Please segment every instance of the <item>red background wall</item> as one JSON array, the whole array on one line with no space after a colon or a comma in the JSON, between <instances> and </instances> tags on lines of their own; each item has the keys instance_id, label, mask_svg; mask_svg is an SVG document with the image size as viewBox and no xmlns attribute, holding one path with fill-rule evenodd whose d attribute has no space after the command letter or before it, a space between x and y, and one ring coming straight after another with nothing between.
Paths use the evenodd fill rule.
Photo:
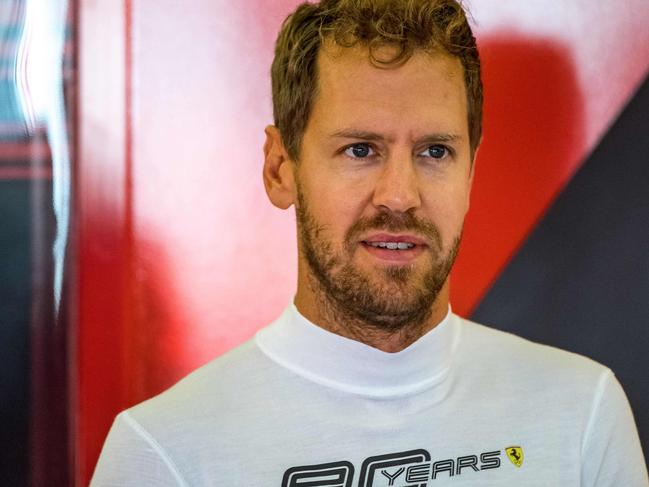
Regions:
<instances>
[{"instance_id":1,"label":"red background wall","mask_svg":"<svg viewBox=\"0 0 649 487\"><path fill-rule=\"evenodd\" d=\"M79 263L76 369L76 477L79 484L87 484L111 421L118 411L162 391L186 373L240 343L279 314L294 293L296 261L293 213L276 210L266 201L261 178L263 127L272 120L269 73L274 38L282 20L297 2L261 0L238 2L203 0L182 3L170 0L79 0L79 157L77 177L77 207ZM649 13L642 0L589 2L585 0L531 2L475 0L470 5L483 58L486 97L485 140L478 157L477 177L462 250L453 276L452 306L461 314L468 315L537 220L601 136L647 72L649 61Z\"/></svg>"}]
</instances>

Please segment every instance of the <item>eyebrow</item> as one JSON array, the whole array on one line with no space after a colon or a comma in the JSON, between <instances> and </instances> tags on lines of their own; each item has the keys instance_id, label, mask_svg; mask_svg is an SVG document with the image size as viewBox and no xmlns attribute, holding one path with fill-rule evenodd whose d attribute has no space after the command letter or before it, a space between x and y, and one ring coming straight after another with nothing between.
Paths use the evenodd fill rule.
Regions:
<instances>
[{"instance_id":1,"label":"eyebrow","mask_svg":"<svg viewBox=\"0 0 649 487\"><path fill-rule=\"evenodd\" d=\"M337 138L344 138L357 139L369 141L383 141L388 139L380 134L374 132L350 129L342 129L331 134L330 137ZM418 138L415 142L416 144L423 143L456 142L462 140L462 136L452 133L431 133Z\"/></svg>"}]
</instances>

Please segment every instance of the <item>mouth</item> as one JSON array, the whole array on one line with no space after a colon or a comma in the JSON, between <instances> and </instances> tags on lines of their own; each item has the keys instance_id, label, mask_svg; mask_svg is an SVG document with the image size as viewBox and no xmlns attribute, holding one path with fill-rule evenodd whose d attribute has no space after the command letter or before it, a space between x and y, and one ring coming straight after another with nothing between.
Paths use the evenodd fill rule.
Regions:
<instances>
[{"instance_id":1,"label":"mouth","mask_svg":"<svg viewBox=\"0 0 649 487\"><path fill-rule=\"evenodd\" d=\"M385 261L399 263L407 263L413 260L424 251L427 246L424 240L414 236L410 235L373 234L360 241L363 248L369 253L380 260Z\"/></svg>"},{"instance_id":2,"label":"mouth","mask_svg":"<svg viewBox=\"0 0 649 487\"><path fill-rule=\"evenodd\" d=\"M364 242L363 243L370 246L377 248L383 248L391 250L407 250L415 247L415 244L407 242L382 242L384 241L376 242Z\"/></svg>"}]
</instances>

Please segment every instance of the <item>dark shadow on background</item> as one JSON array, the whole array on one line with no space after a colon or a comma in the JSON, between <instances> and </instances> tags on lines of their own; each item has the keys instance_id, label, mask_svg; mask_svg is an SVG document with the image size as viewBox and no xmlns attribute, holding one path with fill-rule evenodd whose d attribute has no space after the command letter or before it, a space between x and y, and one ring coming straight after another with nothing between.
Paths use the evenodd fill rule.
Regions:
<instances>
[{"instance_id":1,"label":"dark shadow on background","mask_svg":"<svg viewBox=\"0 0 649 487\"><path fill-rule=\"evenodd\" d=\"M642 86L595 150L556 201L477 308L472 318L531 339L586 355L612 368L625 389L633 408L645 453L649 450L649 311L649 167L647 160L649 145L649 79Z\"/></svg>"},{"instance_id":2,"label":"dark shadow on background","mask_svg":"<svg viewBox=\"0 0 649 487\"><path fill-rule=\"evenodd\" d=\"M27 485L29 468L29 350L29 333L31 294L31 271L30 234L31 228L30 189L31 181L0 180L0 353L3 371L0 375L0 485Z\"/></svg>"}]
</instances>

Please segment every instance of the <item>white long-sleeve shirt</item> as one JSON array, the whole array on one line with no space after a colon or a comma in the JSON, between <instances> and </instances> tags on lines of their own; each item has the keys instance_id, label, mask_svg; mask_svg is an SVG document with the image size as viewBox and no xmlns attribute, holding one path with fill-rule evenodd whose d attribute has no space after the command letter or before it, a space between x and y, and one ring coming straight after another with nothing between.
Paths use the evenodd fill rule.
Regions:
<instances>
[{"instance_id":1,"label":"white long-sleeve shirt","mask_svg":"<svg viewBox=\"0 0 649 487\"><path fill-rule=\"evenodd\" d=\"M91 485L95 487L116 486L240 486L437 487L536 487L649 487L647 471L631 411L622 389L610 370L584 357L532 342L464 320L450 312L438 326L400 353L386 353L326 331L308 321L291 304L277 321L259 332L254 339L197 370L164 393L118 415L103 448Z\"/></svg>"}]
</instances>

